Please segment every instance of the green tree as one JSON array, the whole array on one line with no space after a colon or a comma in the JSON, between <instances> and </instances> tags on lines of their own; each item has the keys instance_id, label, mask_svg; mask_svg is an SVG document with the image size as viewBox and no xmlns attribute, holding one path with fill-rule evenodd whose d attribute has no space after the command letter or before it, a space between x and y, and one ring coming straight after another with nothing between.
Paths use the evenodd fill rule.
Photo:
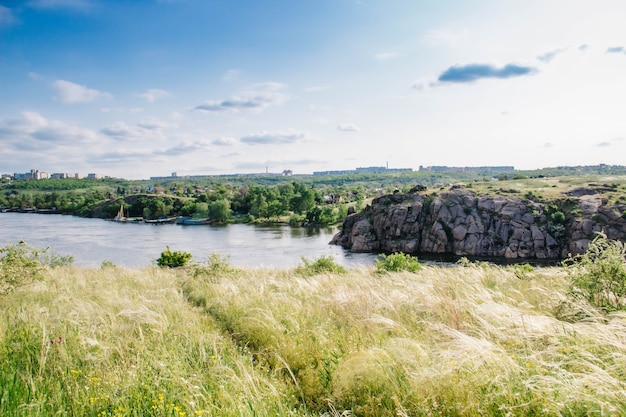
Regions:
<instances>
[{"instance_id":1,"label":"green tree","mask_svg":"<svg viewBox=\"0 0 626 417\"><path fill-rule=\"evenodd\" d=\"M223 199L212 202L208 204L208 218L215 221L222 223L227 222L230 217L231 211L230 207L230 203L227 198L223 198Z\"/></svg>"}]
</instances>

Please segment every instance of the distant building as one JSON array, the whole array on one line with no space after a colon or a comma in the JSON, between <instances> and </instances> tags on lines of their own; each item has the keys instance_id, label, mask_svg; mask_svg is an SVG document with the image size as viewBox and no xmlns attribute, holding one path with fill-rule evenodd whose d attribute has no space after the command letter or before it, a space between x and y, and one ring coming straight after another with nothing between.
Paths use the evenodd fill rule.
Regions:
<instances>
[{"instance_id":1,"label":"distant building","mask_svg":"<svg viewBox=\"0 0 626 417\"><path fill-rule=\"evenodd\" d=\"M447 172L471 172L492 171L503 172L514 171L514 166L489 166L467 167L460 167L438 166L427 166L429 167L420 166L419 171Z\"/></svg>"},{"instance_id":2,"label":"distant building","mask_svg":"<svg viewBox=\"0 0 626 417\"><path fill-rule=\"evenodd\" d=\"M293 171L291 170L283 170L282 175L285 176L291 176L293 175Z\"/></svg>"},{"instance_id":3,"label":"distant building","mask_svg":"<svg viewBox=\"0 0 626 417\"><path fill-rule=\"evenodd\" d=\"M14 173L14 174L13 178L17 180L21 179L32 180L48 179L50 176L48 173L39 171L35 169L31 169L31 171L27 173Z\"/></svg>"},{"instance_id":4,"label":"distant building","mask_svg":"<svg viewBox=\"0 0 626 417\"><path fill-rule=\"evenodd\" d=\"M74 176L68 173L53 173L50 177L50 178L55 179L63 179L74 178Z\"/></svg>"},{"instance_id":5,"label":"distant building","mask_svg":"<svg viewBox=\"0 0 626 417\"><path fill-rule=\"evenodd\" d=\"M380 173L403 172L411 172L414 170L411 168L398 168L376 167L359 167L354 170L323 171L312 172L314 176L335 175L346 175L364 173Z\"/></svg>"},{"instance_id":6,"label":"distant building","mask_svg":"<svg viewBox=\"0 0 626 417\"><path fill-rule=\"evenodd\" d=\"M89 173L87 176L88 179L97 180L95 179L99 179L102 177L98 174L94 173Z\"/></svg>"}]
</instances>

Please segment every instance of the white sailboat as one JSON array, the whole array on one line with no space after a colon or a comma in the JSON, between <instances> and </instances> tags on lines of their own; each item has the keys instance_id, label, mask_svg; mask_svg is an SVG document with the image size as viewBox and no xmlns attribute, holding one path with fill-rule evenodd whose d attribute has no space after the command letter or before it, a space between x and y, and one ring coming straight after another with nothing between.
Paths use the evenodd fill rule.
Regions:
<instances>
[{"instance_id":1,"label":"white sailboat","mask_svg":"<svg viewBox=\"0 0 626 417\"><path fill-rule=\"evenodd\" d=\"M121 222L124 223L128 221L128 219L124 216L123 203L120 207L120 208L117 215L113 218L113 221L117 222Z\"/></svg>"}]
</instances>

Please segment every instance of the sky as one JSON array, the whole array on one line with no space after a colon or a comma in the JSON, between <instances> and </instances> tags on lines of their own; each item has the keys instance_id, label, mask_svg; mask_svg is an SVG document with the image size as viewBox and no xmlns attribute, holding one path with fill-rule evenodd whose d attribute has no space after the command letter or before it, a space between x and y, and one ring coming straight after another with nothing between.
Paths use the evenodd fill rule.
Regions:
<instances>
[{"instance_id":1,"label":"sky","mask_svg":"<svg viewBox=\"0 0 626 417\"><path fill-rule=\"evenodd\" d=\"M373 166L416 169L425 165L472 166L507 165L525 169L571 165L626 164L626 0L39 0L0 0L0 173L20 173L36 169L47 172L90 173L140 180L155 176L213 175L291 171L295 174Z\"/></svg>"}]
</instances>

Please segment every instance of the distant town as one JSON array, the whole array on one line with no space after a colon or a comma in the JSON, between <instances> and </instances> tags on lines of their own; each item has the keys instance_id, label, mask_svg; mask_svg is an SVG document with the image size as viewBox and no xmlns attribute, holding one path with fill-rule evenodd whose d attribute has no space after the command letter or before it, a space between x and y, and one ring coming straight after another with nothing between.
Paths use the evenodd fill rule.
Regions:
<instances>
[{"instance_id":1,"label":"distant town","mask_svg":"<svg viewBox=\"0 0 626 417\"><path fill-rule=\"evenodd\" d=\"M96 173L83 174L79 173L50 173L31 168L30 172L9 174L1 174L2 181L19 180L69 179L88 179L93 180L114 178ZM419 166L418 172L444 172L448 173L461 172L510 172L515 171L515 166L468 166L464 167L456 166ZM332 176L371 173L406 173L413 172L413 168L390 168L386 166L373 166L369 167L360 167L350 170L340 170L318 171L313 172L312 176ZM244 174L190 175L179 176L176 171L167 176L153 176L148 179L154 181L177 179L186 179L235 176L294 176L293 170L287 169L273 174L267 168L265 172ZM625 171L626 166L599 164L591 166L559 166L554 168L574 171L592 169L615 171ZM298 176L304 176L312 174L298 174Z\"/></svg>"},{"instance_id":2,"label":"distant town","mask_svg":"<svg viewBox=\"0 0 626 417\"><path fill-rule=\"evenodd\" d=\"M38 169L31 169L30 172L22 173L6 174L2 174L2 179L25 180L59 179L85 179L83 178L92 179L99 179L104 177L98 174L94 173L90 173L86 175L78 173L71 174L69 173L53 173L51 174L47 172L36 170Z\"/></svg>"}]
</instances>

